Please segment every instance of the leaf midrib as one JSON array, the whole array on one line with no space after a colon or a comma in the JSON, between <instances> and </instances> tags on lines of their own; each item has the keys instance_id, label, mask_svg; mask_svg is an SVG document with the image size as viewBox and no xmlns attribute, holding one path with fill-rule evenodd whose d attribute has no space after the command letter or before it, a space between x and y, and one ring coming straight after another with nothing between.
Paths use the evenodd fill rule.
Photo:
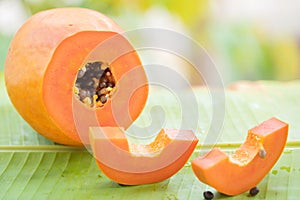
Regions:
<instances>
[{"instance_id":1,"label":"leaf midrib","mask_svg":"<svg viewBox=\"0 0 300 200\"><path fill-rule=\"evenodd\" d=\"M13 146L5 145L0 145L0 153L3 152L87 152L88 150L84 147L63 146L57 145L29 145L25 146L21 145L11 145ZM205 149L210 149L214 147L218 147L224 149L232 149L237 148L242 144L240 143L220 143L215 145L209 144L203 144L197 145L196 150ZM299 148L300 150L300 141L289 141L288 143L287 141L285 148L288 149Z\"/></svg>"},{"instance_id":2,"label":"leaf midrib","mask_svg":"<svg viewBox=\"0 0 300 200\"><path fill-rule=\"evenodd\" d=\"M76 147L68 146L50 145L38 145L40 146L34 145L36 146L30 145L26 146L20 145L11 145L13 146L6 145L2 145L4 146L0 146L0 152L40 152L77 152L75 151L83 152L87 151L85 147Z\"/></svg>"}]
</instances>

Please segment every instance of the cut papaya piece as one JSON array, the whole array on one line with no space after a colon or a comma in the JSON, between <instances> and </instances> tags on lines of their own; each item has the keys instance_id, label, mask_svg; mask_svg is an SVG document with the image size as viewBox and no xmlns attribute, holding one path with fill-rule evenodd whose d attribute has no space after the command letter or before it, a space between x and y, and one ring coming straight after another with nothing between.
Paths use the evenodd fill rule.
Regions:
<instances>
[{"instance_id":1,"label":"cut papaya piece","mask_svg":"<svg viewBox=\"0 0 300 200\"><path fill-rule=\"evenodd\" d=\"M105 126L119 126L128 127L138 116L145 105L148 93L147 78L136 51L126 38L121 35L123 31L113 20L98 12L89 9L79 8L58 8L40 12L29 18L17 32L11 42L4 67L6 86L10 99L18 112L35 130L44 136L58 143L69 145L81 145L88 142L88 128L91 124ZM117 101L118 106L124 110L118 112L123 113L122 120L116 121L112 109L112 101ZM88 122L95 114L96 120L92 123ZM83 133L79 135L77 121ZM74 118L80 116L80 121ZM136 73L129 73L134 69ZM127 81L119 81L123 79Z\"/></svg>"},{"instance_id":2,"label":"cut papaya piece","mask_svg":"<svg viewBox=\"0 0 300 200\"><path fill-rule=\"evenodd\" d=\"M106 176L115 182L125 185L136 185L153 183L162 181L172 176L182 168L193 152L197 144L198 140L192 131L188 130L164 129L161 130L152 143L148 144L135 144L129 143L123 129L118 127L90 127L90 138L92 150L97 163L99 167Z\"/></svg>"},{"instance_id":3,"label":"cut papaya piece","mask_svg":"<svg viewBox=\"0 0 300 200\"><path fill-rule=\"evenodd\" d=\"M272 168L279 158L285 146L288 134L288 124L285 123L275 118L272 118L253 128L248 131L248 135L246 140L236 151L229 155L218 148L214 148L202 156L195 158L192 162L192 167L193 171L200 181L211 186L221 193L232 196L240 194L249 190L258 184Z\"/></svg>"}]
</instances>

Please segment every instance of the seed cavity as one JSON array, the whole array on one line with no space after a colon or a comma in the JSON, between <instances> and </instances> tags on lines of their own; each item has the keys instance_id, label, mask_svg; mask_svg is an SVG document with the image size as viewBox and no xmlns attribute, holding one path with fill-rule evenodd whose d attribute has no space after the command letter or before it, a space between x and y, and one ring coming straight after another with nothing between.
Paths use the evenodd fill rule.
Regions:
<instances>
[{"instance_id":1,"label":"seed cavity","mask_svg":"<svg viewBox=\"0 0 300 200\"><path fill-rule=\"evenodd\" d=\"M74 88L73 87L73 92L76 98L89 107L95 108L104 106L108 101L111 97L115 88L116 83L113 75L108 64L103 62L98 61L96 62L87 63L87 64L79 69L77 75Z\"/></svg>"}]
</instances>

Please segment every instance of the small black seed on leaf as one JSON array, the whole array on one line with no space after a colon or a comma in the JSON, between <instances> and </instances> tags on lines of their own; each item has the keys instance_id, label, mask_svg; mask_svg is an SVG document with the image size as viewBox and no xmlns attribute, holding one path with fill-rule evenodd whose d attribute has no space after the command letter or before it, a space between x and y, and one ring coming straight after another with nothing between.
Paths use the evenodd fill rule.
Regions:
<instances>
[{"instance_id":1,"label":"small black seed on leaf","mask_svg":"<svg viewBox=\"0 0 300 200\"><path fill-rule=\"evenodd\" d=\"M214 198L214 194L210 191L205 191L204 193L203 191L203 196L205 199L206 200L212 200Z\"/></svg>"},{"instance_id":2,"label":"small black seed on leaf","mask_svg":"<svg viewBox=\"0 0 300 200\"><path fill-rule=\"evenodd\" d=\"M254 187L250 189L249 194L250 196L254 196L258 194L259 192L259 191L258 187Z\"/></svg>"}]
</instances>

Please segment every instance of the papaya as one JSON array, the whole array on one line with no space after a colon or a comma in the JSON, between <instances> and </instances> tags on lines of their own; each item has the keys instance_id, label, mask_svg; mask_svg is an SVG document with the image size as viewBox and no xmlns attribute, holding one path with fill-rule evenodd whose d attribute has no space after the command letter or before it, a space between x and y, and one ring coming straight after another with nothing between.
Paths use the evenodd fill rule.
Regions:
<instances>
[{"instance_id":1,"label":"papaya","mask_svg":"<svg viewBox=\"0 0 300 200\"><path fill-rule=\"evenodd\" d=\"M120 127L90 127L90 143L93 154L100 169L105 175L113 181L123 185L139 185L159 182L167 179L173 175L181 169L187 161L193 152L198 142L197 138L191 130L162 129L155 138L155 140L148 144L140 144L128 142L124 129Z\"/></svg>"},{"instance_id":2,"label":"papaya","mask_svg":"<svg viewBox=\"0 0 300 200\"><path fill-rule=\"evenodd\" d=\"M211 186L221 193L232 196L240 194L254 188L267 174L278 160L285 146L288 134L288 124L279 120L274 117L252 128L248 131L248 135L245 142L236 150L232 154L228 154L222 151L218 148L214 148L203 155L196 158L192 161L192 170L200 181Z\"/></svg>"},{"instance_id":3,"label":"papaya","mask_svg":"<svg viewBox=\"0 0 300 200\"><path fill-rule=\"evenodd\" d=\"M88 121L95 117L94 122L102 126L122 126L126 128L138 117L146 102L148 94L147 78L139 57L134 48L126 38L122 36L123 31L120 26L108 17L98 12L88 9L71 7L73 8L59 8L42 11L30 17L15 34L11 42L6 58L4 70L6 88L11 102L19 113L38 133L55 142L61 144L78 146L88 143L88 127L92 124ZM118 102L119 108L124 110L118 112L120 121L116 121L112 105L113 100ZM137 73L129 73L133 69ZM127 81L121 81L125 76ZM81 123L78 128L78 120ZM80 115L80 120L76 119Z\"/></svg>"}]
</instances>

